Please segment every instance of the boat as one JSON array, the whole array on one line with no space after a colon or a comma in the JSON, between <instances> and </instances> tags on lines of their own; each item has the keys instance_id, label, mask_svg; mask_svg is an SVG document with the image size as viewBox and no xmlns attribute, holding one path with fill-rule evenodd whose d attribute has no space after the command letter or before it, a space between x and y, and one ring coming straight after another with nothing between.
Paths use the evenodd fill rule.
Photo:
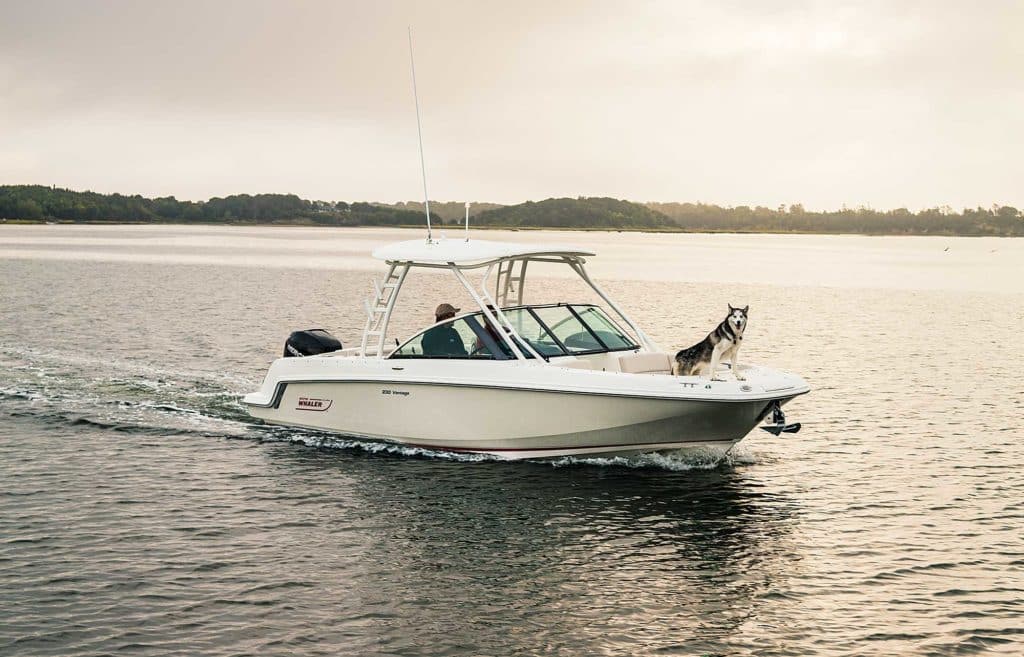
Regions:
<instances>
[{"instance_id":1,"label":"boat","mask_svg":"<svg viewBox=\"0 0 1024 657\"><path fill-rule=\"evenodd\" d=\"M585 264L596 253L576 247L462 239L434 239L429 237L379 247L372 255L388 267L382 282L375 280L365 307L367 317L358 346L345 347L325 330L297 331L287 340L283 356L273 361L260 389L242 399L252 415L267 423L340 434L358 439L394 443L434 451L482 454L508 460L624 456L707 449L725 455L764 419L772 417L766 429L776 434L798 430L798 424L787 424L780 407L811 389L799 375L746 363L735 372L724 366L713 378L672 375L672 355L661 349L591 277ZM389 344L389 323L409 273L439 269L450 273L466 291L474 307ZM524 302L528 272L551 266L569 268L594 294L599 303L565 301L532 305ZM439 349L430 336L440 329L457 333L456 347Z\"/></svg>"}]
</instances>

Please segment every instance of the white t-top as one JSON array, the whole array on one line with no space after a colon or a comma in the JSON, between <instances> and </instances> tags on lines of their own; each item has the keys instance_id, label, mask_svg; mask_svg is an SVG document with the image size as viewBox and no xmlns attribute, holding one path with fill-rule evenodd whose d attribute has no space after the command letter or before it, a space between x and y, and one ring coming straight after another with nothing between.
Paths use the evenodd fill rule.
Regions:
<instances>
[{"instance_id":1,"label":"white t-top","mask_svg":"<svg viewBox=\"0 0 1024 657\"><path fill-rule=\"evenodd\" d=\"M526 244L478 240L442 239L429 242L423 239L393 243L376 249L372 254L374 258L390 262L405 262L440 265L451 263L457 265L477 265L503 259L536 256L595 256L594 252L564 245Z\"/></svg>"}]
</instances>

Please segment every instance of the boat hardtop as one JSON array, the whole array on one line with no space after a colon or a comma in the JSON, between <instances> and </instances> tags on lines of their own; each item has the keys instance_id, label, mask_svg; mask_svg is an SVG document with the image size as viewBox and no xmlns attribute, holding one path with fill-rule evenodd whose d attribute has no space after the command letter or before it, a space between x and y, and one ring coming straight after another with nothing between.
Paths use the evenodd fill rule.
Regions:
<instances>
[{"instance_id":1,"label":"boat hardtop","mask_svg":"<svg viewBox=\"0 0 1024 657\"><path fill-rule=\"evenodd\" d=\"M555 257L575 257L596 256L595 252L564 245L542 245L480 240L452 239L411 240L393 243L379 248L371 252L374 258L389 262L406 262L421 266L443 266L454 265L465 268L482 266L499 260L528 258Z\"/></svg>"}]
</instances>

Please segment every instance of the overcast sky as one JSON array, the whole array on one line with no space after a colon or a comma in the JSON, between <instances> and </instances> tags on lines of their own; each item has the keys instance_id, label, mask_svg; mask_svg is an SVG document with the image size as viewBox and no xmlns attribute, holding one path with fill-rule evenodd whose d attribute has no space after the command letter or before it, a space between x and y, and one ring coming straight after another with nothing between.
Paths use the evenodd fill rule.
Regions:
<instances>
[{"instance_id":1,"label":"overcast sky","mask_svg":"<svg viewBox=\"0 0 1024 657\"><path fill-rule=\"evenodd\" d=\"M0 0L0 184L36 183L81 189L198 199L235 193L288 192L323 200L419 200L422 194L406 27L413 29L430 198L511 202L555 196L611 196L640 201L701 201L726 205L802 203L809 208L929 206L1024 205L1024 1L894 2L417 2L113 2Z\"/></svg>"}]
</instances>

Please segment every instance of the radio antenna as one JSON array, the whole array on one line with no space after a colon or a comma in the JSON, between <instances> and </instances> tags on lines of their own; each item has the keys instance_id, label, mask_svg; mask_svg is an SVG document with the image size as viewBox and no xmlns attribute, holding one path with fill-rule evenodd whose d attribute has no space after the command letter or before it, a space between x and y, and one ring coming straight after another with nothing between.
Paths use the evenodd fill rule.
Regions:
<instances>
[{"instance_id":1,"label":"radio antenna","mask_svg":"<svg viewBox=\"0 0 1024 657\"><path fill-rule=\"evenodd\" d=\"M428 244L432 241L431 222L429 208L429 198L427 188L427 184L420 117L413 51L413 47L411 31L411 26L408 26L408 32L409 48L416 113L420 155L424 194L426 219L428 232L427 240Z\"/></svg>"}]
</instances>

